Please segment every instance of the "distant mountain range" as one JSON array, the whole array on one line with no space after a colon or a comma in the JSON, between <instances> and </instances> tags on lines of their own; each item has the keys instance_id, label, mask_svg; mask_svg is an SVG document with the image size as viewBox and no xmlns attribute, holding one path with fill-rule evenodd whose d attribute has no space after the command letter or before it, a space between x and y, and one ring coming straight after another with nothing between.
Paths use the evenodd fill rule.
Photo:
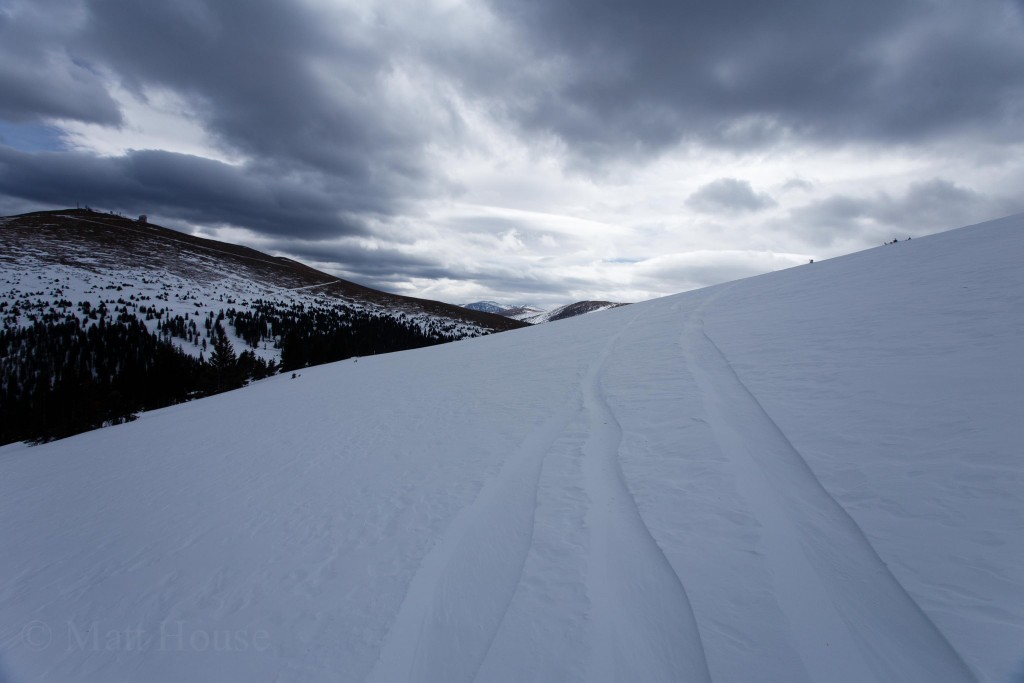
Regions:
<instances>
[{"instance_id":1,"label":"distant mountain range","mask_svg":"<svg viewBox=\"0 0 1024 683\"><path fill-rule=\"evenodd\" d=\"M493 301L480 301L472 303L462 305L462 307L467 309L501 315L505 315L511 309Z\"/></svg>"},{"instance_id":2,"label":"distant mountain range","mask_svg":"<svg viewBox=\"0 0 1024 683\"><path fill-rule=\"evenodd\" d=\"M495 314L532 324L551 322L599 311L624 306L629 304L606 301L591 301L587 300L568 304L548 311L528 305L506 306L493 301L481 301L462 305L466 309Z\"/></svg>"}]
</instances>

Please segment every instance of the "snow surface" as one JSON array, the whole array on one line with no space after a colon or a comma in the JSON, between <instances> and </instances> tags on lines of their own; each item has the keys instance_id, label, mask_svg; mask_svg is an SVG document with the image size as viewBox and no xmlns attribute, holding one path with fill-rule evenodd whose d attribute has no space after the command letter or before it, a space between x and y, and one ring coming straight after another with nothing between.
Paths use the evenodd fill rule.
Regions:
<instances>
[{"instance_id":1,"label":"snow surface","mask_svg":"<svg viewBox=\"0 0 1024 683\"><path fill-rule=\"evenodd\" d=\"M547 325L420 350L337 363L263 381L237 391L145 414L138 421L31 448L16 444L0 451L0 679L14 681L681 681L1011 681L1024 675L1024 281L1024 217L1019 216L741 281Z\"/></svg>"}]
</instances>

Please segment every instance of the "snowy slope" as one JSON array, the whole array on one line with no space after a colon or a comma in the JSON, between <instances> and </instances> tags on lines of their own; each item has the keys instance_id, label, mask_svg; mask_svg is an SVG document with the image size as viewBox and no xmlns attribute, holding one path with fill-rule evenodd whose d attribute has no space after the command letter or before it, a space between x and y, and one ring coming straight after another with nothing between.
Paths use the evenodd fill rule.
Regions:
<instances>
[{"instance_id":1,"label":"snowy slope","mask_svg":"<svg viewBox=\"0 0 1024 683\"><path fill-rule=\"evenodd\" d=\"M527 305L508 307L493 301L480 301L462 305L462 307L472 310L496 314L531 324L537 324L556 321L626 305L627 304L604 301L580 301L558 307L549 311L544 310Z\"/></svg>"},{"instance_id":2,"label":"snowy slope","mask_svg":"<svg viewBox=\"0 0 1024 683\"><path fill-rule=\"evenodd\" d=\"M460 305L464 308L477 311L496 314L519 321L529 321L537 316L547 313L543 310L529 305L520 305L506 306L494 301L479 301Z\"/></svg>"},{"instance_id":3,"label":"snowy slope","mask_svg":"<svg viewBox=\"0 0 1024 683\"><path fill-rule=\"evenodd\" d=\"M12 681L468 681L905 681L1016 680L1024 671L1024 469L1023 460L1024 217L1020 216L742 281L505 334L305 370L298 379L277 376L237 391L147 414L135 422L36 447L0 448L0 677Z\"/></svg>"},{"instance_id":4,"label":"snowy slope","mask_svg":"<svg viewBox=\"0 0 1024 683\"><path fill-rule=\"evenodd\" d=\"M557 321L626 305L626 304L604 301L581 301L565 305L537 315L518 318L532 324L537 324Z\"/></svg>"},{"instance_id":5,"label":"snowy slope","mask_svg":"<svg viewBox=\"0 0 1024 683\"><path fill-rule=\"evenodd\" d=\"M529 305L523 305L508 309L501 314L516 320L526 322L531 322L537 316L546 313L543 310Z\"/></svg>"},{"instance_id":6,"label":"snowy slope","mask_svg":"<svg viewBox=\"0 0 1024 683\"><path fill-rule=\"evenodd\" d=\"M460 305L467 309L496 314L503 314L508 308L494 301L480 301Z\"/></svg>"}]
</instances>

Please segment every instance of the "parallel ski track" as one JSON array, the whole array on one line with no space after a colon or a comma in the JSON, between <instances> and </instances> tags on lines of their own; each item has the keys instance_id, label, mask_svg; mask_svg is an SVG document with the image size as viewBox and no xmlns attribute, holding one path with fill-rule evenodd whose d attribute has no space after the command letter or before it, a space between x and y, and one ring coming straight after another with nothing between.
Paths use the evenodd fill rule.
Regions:
<instances>
[{"instance_id":1,"label":"parallel ski track","mask_svg":"<svg viewBox=\"0 0 1024 683\"><path fill-rule=\"evenodd\" d=\"M761 548L774 577L779 605L788 620L791 636L813 681L975 681L964 661L891 573L856 522L824 488L802 456L741 380L714 341L705 332L699 310L685 321L681 340L688 366L703 396L710 424L721 449L731 463L741 492L761 526Z\"/></svg>"},{"instance_id":2,"label":"parallel ski track","mask_svg":"<svg viewBox=\"0 0 1024 683\"><path fill-rule=\"evenodd\" d=\"M589 438L578 446L583 456L583 483L591 504L587 517L592 539L587 590L591 602L592 664L589 680L710 681L707 665L696 622L683 585L648 530L625 483L617 457L623 433L602 392L599 378L621 333L611 338L585 372L581 392L526 438L497 474L484 485L474 502L459 513L439 543L428 554L415 575L368 681L474 681L499 631L520 582L532 542L540 478L546 456L581 414L590 424Z\"/></svg>"},{"instance_id":3,"label":"parallel ski track","mask_svg":"<svg viewBox=\"0 0 1024 683\"><path fill-rule=\"evenodd\" d=\"M485 484L472 504L463 509L451 524L441 541L429 552L411 582L376 665L367 680L383 683L398 681L473 681L496 635L518 585L532 540L539 478L546 454L579 410L575 400L557 412L527 438L507 460L501 471Z\"/></svg>"},{"instance_id":4,"label":"parallel ski track","mask_svg":"<svg viewBox=\"0 0 1024 683\"><path fill-rule=\"evenodd\" d=\"M589 435L583 446L585 485L592 504L586 518L591 534L591 553L588 592L592 605L592 654L587 681L711 681L710 675L697 623L684 585L649 530L625 481L619 459L622 429L604 394L600 377L612 349L610 344L583 380L583 405L589 419Z\"/></svg>"}]
</instances>

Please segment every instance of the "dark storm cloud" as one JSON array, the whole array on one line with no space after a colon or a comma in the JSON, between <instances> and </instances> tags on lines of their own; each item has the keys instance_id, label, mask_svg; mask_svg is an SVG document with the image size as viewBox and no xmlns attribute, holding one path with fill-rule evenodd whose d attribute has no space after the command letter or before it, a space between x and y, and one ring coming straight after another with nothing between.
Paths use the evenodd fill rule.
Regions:
<instances>
[{"instance_id":1,"label":"dark storm cloud","mask_svg":"<svg viewBox=\"0 0 1024 683\"><path fill-rule=\"evenodd\" d=\"M117 105L107 92L100 78L87 62L77 59L65 49L63 41L68 37L63 21L67 7L62 3L53 3L54 15L44 3L11 3L0 7L0 119L20 123L37 123L47 117L66 118L95 123L115 125L121 123L121 114Z\"/></svg>"},{"instance_id":2,"label":"dark storm cloud","mask_svg":"<svg viewBox=\"0 0 1024 683\"><path fill-rule=\"evenodd\" d=\"M691 208L698 211L708 213L733 212L752 212L775 206L776 202L768 194L755 192L749 182L732 178L720 178L701 187L697 190L686 200L686 204Z\"/></svg>"},{"instance_id":3,"label":"dark storm cloud","mask_svg":"<svg viewBox=\"0 0 1024 683\"><path fill-rule=\"evenodd\" d=\"M99 207L134 213L160 214L199 223L243 226L261 232L302 237L320 237L360 233L358 226L339 215L335 197L330 186L318 185L320 178L281 177L268 168L238 167L205 158L162 151L140 151L117 157L102 157L74 152L22 153L0 146L0 193L27 200L61 206L72 206L79 202ZM369 211L376 207L353 197L350 206Z\"/></svg>"},{"instance_id":4,"label":"dark storm cloud","mask_svg":"<svg viewBox=\"0 0 1024 683\"><path fill-rule=\"evenodd\" d=\"M146 87L163 86L185 95L197 106L205 126L227 146L248 155L319 169L364 185L377 170L396 160L399 147L415 149L417 140L411 114L408 127L390 125L392 113L382 109L381 80L389 68L388 51L370 41L363 41L343 24L356 18L339 15L337 25L303 9L303 4L242 0L191 0L186 2L140 3L133 0L89 0L86 24L79 37L78 50L101 63L113 65L122 84L141 95ZM417 159L413 156L393 170L415 176Z\"/></svg>"},{"instance_id":5,"label":"dark storm cloud","mask_svg":"<svg viewBox=\"0 0 1024 683\"><path fill-rule=\"evenodd\" d=\"M122 117L108 91L110 79L144 101L153 89L171 91L183 99L207 134L226 151L250 160L238 169L170 154L132 153L118 161L47 155L18 158L32 175L44 181L51 176L73 185L75 168L98 170L98 176L76 180L98 193L87 201L125 204L134 200L157 201L174 216L209 219L214 214L258 231L329 231L340 226L324 219L328 196L335 212L394 214L417 198L439 191L422 158L435 124L423 111L394 105L385 89L398 50L366 34L356 17L337 11L328 22L304 4L255 1L188 0L170 3L140 3L133 0L90 0L78 4L51 0L37 4L54 13L48 24L39 23L35 4L12 2L0 27L5 36L18 38L0 47L7 61L0 63L0 119L61 117L96 123L118 124ZM22 183L22 191L60 196L61 187L29 189ZM294 210L316 214L316 221L289 218ZM71 27L55 34L48 29L52 24ZM195 182L189 182L187 166L195 166ZM108 74L105 84L95 74Z\"/></svg>"},{"instance_id":6,"label":"dark storm cloud","mask_svg":"<svg viewBox=\"0 0 1024 683\"><path fill-rule=\"evenodd\" d=\"M520 97L514 116L527 126L556 133L578 151L592 157L627 154L631 150L656 151L684 140L736 148L748 148L793 137L829 144L842 141L910 142L984 126L1020 140L1024 133L1024 35L1020 8L1005 0L964 3L953 0L872 0L865 2L726 0L702 3L673 0L492 0L493 5L519 27L532 43L533 55L558 65L561 80L552 87Z\"/></svg>"},{"instance_id":7,"label":"dark storm cloud","mask_svg":"<svg viewBox=\"0 0 1024 683\"><path fill-rule=\"evenodd\" d=\"M1 13L0 116L12 121L54 116L116 125L121 116L98 74L104 73L141 98L152 88L167 88L185 99L207 132L226 149L286 173L324 173L341 192L339 202L372 195L385 212L401 212L404 202L448 191L424 156L431 141L459 137L460 119L439 98L431 112L391 100L386 86L399 64L418 64L426 74L461 84L463 96L492 104L489 110L522 129L556 134L576 156L612 159L656 152L683 140L745 149L781 140L910 142L938 134L980 128L1020 139L1024 132L1024 40L1020 6L1006 0L960 3L953 0L874 0L858 3L826 3L815 0L680 2L676 0L489 0L514 39L449 32L443 15L425 12L422 21L394 21L394 14L369 5L366 12L260 0L186 0L164 3L111 0L9 2Z\"/></svg>"},{"instance_id":8,"label":"dark storm cloud","mask_svg":"<svg viewBox=\"0 0 1024 683\"><path fill-rule=\"evenodd\" d=\"M6 53L0 63L0 92L4 93L0 101L0 117L13 122L37 121L45 117L65 118L100 124L118 124L122 121L120 111L113 100L102 87L96 87L98 80L84 68L69 62L65 62L58 56L41 56L23 61L34 61L31 66L25 66L20 60L8 60ZM45 82L48 87L39 87Z\"/></svg>"}]
</instances>

